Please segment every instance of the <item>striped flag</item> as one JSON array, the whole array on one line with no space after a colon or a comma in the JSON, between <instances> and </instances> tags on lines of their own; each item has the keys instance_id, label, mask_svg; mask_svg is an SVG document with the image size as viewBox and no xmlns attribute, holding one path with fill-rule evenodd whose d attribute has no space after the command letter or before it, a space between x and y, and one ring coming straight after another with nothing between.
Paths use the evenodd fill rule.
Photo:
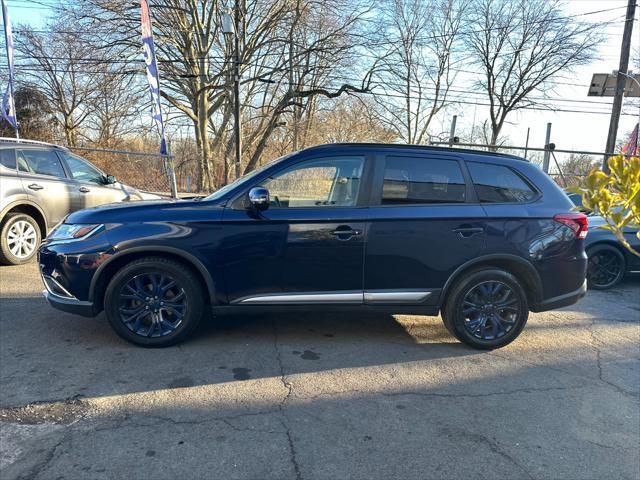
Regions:
<instances>
[{"instance_id":1,"label":"striped flag","mask_svg":"<svg viewBox=\"0 0 640 480\"><path fill-rule=\"evenodd\" d=\"M627 157L636 156L640 154L640 149L638 143L639 127L640 123L637 124L632 132L630 137L627 143L621 148L621 153Z\"/></svg>"},{"instance_id":2,"label":"striped flag","mask_svg":"<svg viewBox=\"0 0 640 480\"><path fill-rule=\"evenodd\" d=\"M142 42L143 46L144 58L146 66L146 74L149 85L153 107L153 118L157 125L161 136L161 142L160 153L167 156L167 149L165 135L165 131L162 118L160 98L159 78L154 46L152 28L148 0L140 0L141 11Z\"/></svg>"},{"instance_id":3,"label":"striped flag","mask_svg":"<svg viewBox=\"0 0 640 480\"><path fill-rule=\"evenodd\" d=\"M2 0L2 11L4 23L4 29L9 77L8 80L8 84L2 100L2 116L16 131L16 136L18 136L18 126L16 116L15 102L13 94L14 68L13 50L14 50L11 25L6 0Z\"/></svg>"}]
</instances>

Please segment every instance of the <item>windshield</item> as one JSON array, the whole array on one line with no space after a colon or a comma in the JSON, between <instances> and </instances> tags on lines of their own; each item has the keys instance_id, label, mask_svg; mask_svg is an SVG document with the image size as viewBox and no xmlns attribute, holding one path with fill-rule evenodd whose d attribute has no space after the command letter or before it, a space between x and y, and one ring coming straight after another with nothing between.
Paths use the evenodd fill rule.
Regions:
<instances>
[{"instance_id":1,"label":"windshield","mask_svg":"<svg viewBox=\"0 0 640 480\"><path fill-rule=\"evenodd\" d=\"M244 176L225 186L214 192L208 196L203 199L204 201L211 200L216 200L220 198L233 189L238 188L245 184L258 175L266 169L283 160L291 156L294 153L290 153L274 160L249 173Z\"/></svg>"}]
</instances>

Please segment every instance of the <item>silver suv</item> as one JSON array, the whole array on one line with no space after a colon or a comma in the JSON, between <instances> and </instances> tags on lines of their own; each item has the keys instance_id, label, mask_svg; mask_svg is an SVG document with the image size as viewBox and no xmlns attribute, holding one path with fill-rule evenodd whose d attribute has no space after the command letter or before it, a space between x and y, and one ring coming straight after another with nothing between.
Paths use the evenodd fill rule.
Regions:
<instances>
[{"instance_id":1,"label":"silver suv","mask_svg":"<svg viewBox=\"0 0 640 480\"><path fill-rule=\"evenodd\" d=\"M86 160L73 154L66 148L41 142L0 137L0 263L15 265L27 262L33 258L41 241L51 229L73 211L108 203L160 197L143 193L116 180L114 176L106 174Z\"/></svg>"}]
</instances>

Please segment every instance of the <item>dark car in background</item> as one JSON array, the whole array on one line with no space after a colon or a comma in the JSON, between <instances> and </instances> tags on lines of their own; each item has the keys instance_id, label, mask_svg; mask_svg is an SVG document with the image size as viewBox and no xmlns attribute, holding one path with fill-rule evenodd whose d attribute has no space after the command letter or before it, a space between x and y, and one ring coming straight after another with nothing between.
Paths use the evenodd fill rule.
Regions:
<instances>
[{"instance_id":1,"label":"dark car in background","mask_svg":"<svg viewBox=\"0 0 640 480\"><path fill-rule=\"evenodd\" d=\"M567 194L578 210L588 213L590 229L585 243L585 247L588 258L587 280L589 288L598 289L608 289L614 287L627 275L640 274L640 256L633 254L611 231L599 227L606 226L606 221L600 216L587 210L582 203L582 197L574 192ZM623 233L625 240L636 252L640 253L640 240L637 236L638 228L626 227Z\"/></svg>"},{"instance_id":2,"label":"dark car in background","mask_svg":"<svg viewBox=\"0 0 640 480\"><path fill-rule=\"evenodd\" d=\"M586 216L572 211L573 205L559 187L540 169L519 157L485 152L418 146L363 144L338 144L313 147L280 159L253 172L201 200L130 203L91 208L71 214L51 233L39 251L40 269L46 289L44 293L52 307L91 317L104 310L114 331L125 339L142 346L168 346L192 333L209 307L218 314L321 309L436 315L441 311L446 328L459 340L479 349L499 348L513 341L525 326L529 311L538 312L573 304L585 294L587 258L583 247L588 225Z\"/></svg>"},{"instance_id":3,"label":"dark car in background","mask_svg":"<svg viewBox=\"0 0 640 480\"><path fill-rule=\"evenodd\" d=\"M15 265L25 263L34 257L41 240L47 232L73 211L102 204L132 200L140 200L151 197L133 188L117 181L115 177L106 174L86 160L59 146L35 141L0 138L0 263Z\"/></svg>"}]
</instances>

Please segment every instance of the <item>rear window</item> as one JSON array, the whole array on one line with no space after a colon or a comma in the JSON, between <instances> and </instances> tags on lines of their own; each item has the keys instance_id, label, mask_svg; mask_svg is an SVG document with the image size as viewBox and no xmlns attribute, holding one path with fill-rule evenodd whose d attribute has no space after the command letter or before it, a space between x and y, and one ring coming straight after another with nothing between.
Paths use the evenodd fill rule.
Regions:
<instances>
[{"instance_id":1,"label":"rear window","mask_svg":"<svg viewBox=\"0 0 640 480\"><path fill-rule=\"evenodd\" d=\"M15 154L13 149L0 149L0 165L6 168L14 170L16 169L16 159Z\"/></svg>"},{"instance_id":2,"label":"rear window","mask_svg":"<svg viewBox=\"0 0 640 480\"><path fill-rule=\"evenodd\" d=\"M382 197L381 205L416 204L465 203L465 182L458 162L454 160L437 159L414 157L400 157L386 156Z\"/></svg>"},{"instance_id":3,"label":"rear window","mask_svg":"<svg viewBox=\"0 0 640 480\"><path fill-rule=\"evenodd\" d=\"M483 203L523 203L531 201L537 196L537 192L524 180L508 167L499 165L468 162L468 166L475 188L479 201Z\"/></svg>"}]
</instances>

